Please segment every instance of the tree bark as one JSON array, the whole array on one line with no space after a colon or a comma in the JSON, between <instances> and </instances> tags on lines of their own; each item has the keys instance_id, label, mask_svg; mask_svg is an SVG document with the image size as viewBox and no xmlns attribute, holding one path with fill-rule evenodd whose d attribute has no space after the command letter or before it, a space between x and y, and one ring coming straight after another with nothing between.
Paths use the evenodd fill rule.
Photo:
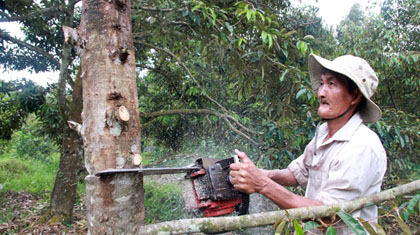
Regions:
<instances>
[{"instance_id":1,"label":"tree bark","mask_svg":"<svg viewBox=\"0 0 420 235\"><path fill-rule=\"evenodd\" d=\"M71 222L72 218L73 207L76 197L78 178L78 171L82 168L83 147L83 143L79 133L69 127L67 123L64 123L61 155L60 160L59 167L51 197L51 201L50 206L51 210L50 215L51 217L58 216L62 217L60 220ZM72 100L69 110L68 118L76 122L81 123L81 115L83 103L82 102L82 82L80 77L81 69L79 69L73 89Z\"/></svg>"},{"instance_id":2,"label":"tree bark","mask_svg":"<svg viewBox=\"0 0 420 235\"><path fill-rule=\"evenodd\" d=\"M420 190L420 179L419 180L369 196L360 198L355 200L338 204L299 208L261 213L241 216L191 219L172 221L149 225L142 227L138 234L182 234L203 232L204 233L218 233L256 227L272 225L281 219L294 220L292 219L303 220L313 220L317 218L330 217L341 211L350 212L375 204L380 204L381 202L393 199L398 196L405 195Z\"/></svg>"},{"instance_id":3,"label":"tree bark","mask_svg":"<svg viewBox=\"0 0 420 235\"><path fill-rule=\"evenodd\" d=\"M78 172L81 168L82 163L83 149L82 139L76 131L71 130L67 123L68 119L81 123L82 101L82 84L80 76L81 72L80 67L76 77L76 81L73 87L72 100L69 106L66 97L66 81L71 80L70 73L70 65L72 61L71 51L72 47L66 40L63 44L63 51L61 57L60 72L59 76L57 97L60 114L63 120L63 127L60 163L51 197L49 217L54 221L65 221L71 223L72 219L73 206L76 198L78 176ZM66 13L63 17L63 25L68 27L72 26L73 21L74 7L75 1L73 0L67 2Z\"/></svg>"},{"instance_id":4,"label":"tree bark","mask_svg":"<svg viewBox=\"0 0 420 235\"><path fill-rule=\"evenodd\" d=\"M84 143L85 165L89 175L86 178L86 194L88 214L88 226L90 234L135 234L144 221L144 203L143 176L139 174L122 173L100 178L93 176L98 171L113 168L133 168L132 159L136 154L140 154L140 127L138 106L134 51L131 28L130 13L130 1L120 0L111 1L95 0L84 0L82 8L82 19L79 27L82 47L81 57L83 86L82 138ZM123 106L129 111L129 118L122 120L114 114Z\"/></svg>"}]
</instances>

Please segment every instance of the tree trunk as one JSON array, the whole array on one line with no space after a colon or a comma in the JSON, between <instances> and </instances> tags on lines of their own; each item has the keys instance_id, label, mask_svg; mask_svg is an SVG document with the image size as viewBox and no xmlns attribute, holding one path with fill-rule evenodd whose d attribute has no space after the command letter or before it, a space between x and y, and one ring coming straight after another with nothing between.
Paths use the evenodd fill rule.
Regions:
<instances>
[{"instance_id":1,"label":"tree trunk","mask_svg":"<svg viewBox=\"0 0 420 235\"><path fill-rule=\"evenodd\" d=\"M130 2L125 0L106 1L102 0L83 0L82 17L79 28L82 51L81 56L83 88L83 95L82 134L84 145L85 165L89 174L86 178L86 194L88 214L88 225L90 234L135 234L144 221L143 176L139 174L123 173L100 178L93 176L98 171L119 168L133 168L132 157L140 153L140 130L134 52L130 16ZM121 107L125 107L129 113L129 117L122 117L117 114Z\"/></svg>"},{"instance_id":2,"label":"tree trunk","mask_svg":"<svg viewBox=\"0 0 420 235\"><path fill-rule=\"evenodd\" d=\"M56 216L63 217L58 220L63 221L71 222L72 220L73 205L75 201L77 189L78 177L78 171L82 168L83 146L82 139L76 131L69 128L67 123L65 123L63 129L62 149L59 166L53 190L51 196L51 202L50 206L51 210L50 214L52 217ZM83 103L82 102L82 82L80 77L81 71L80 68L73 88L72 101L69 110L68 119L81 124L81 115Z\"/></svg>"},{"instance_id":3,"label":"tree trunk","mask_svg":"<svg viewBox=\"0 0 420 235\"><path fill-rule=\"evenodd\" d=\"M67 118L81 124L82 100L82 85L79 71L76 77L76 81L73 87L72 101L69 108L67 108L68 103L66 99L66 81L70 80L70 65L72 61L71 51L72 47L68 42L63 42L63 50L61 58L60 70L58 86L58 103L61 117L64 121L63 128L63 137L62 141L60 162L53 190L51 195L50 212L49 217L52 217L54 221L61 221L72 222L73 205L75 201L77 188L78 174L82 164L83 149L82 141L78 133L68 127ZM63 17L63 25L70 27L72 26L74 10L74 1L72 0L67 2L67 12Z\"/></svg>"}]
</instances>

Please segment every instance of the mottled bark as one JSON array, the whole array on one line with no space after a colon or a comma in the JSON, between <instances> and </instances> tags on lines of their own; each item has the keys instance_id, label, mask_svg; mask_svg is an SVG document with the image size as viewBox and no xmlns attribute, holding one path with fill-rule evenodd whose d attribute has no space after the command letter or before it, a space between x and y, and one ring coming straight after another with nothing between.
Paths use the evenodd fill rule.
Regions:
<instances>
[{"instance_id":1,"label":"mottled bark","mask_svg":"<svg viewBox=\"0 0 420 235\"><path fill-rule=\"evenodd\" d=\"M87 189L88 225L90 234L134 234L144 222L143 196L143 177L139 174L118 174L100 178L94 176L95 172L112 168L133 168L132 157L140 153L140 130L134 52L130 16L130 2L123 0L108 1L98 0L84 0L82 8L82 20L79 28L81 45L83 49L81 54L83 89L83 97L82 134L84 145L85 165L89 174L86 178ZM123 105L129 113L129 118L122 119L115 115Z\"/></svg>"},{"instance_id":2,"label":"mottled bark","mask_svg":"<svg viewBox=\"0 0 420 235\"><path fill-rule=\"evenodd\" d=\"M256 227L272 225L281 219L294 220L292 219L303 220L313 220L319 218L330 217L341 211L349 212L373 205L377 205L385 201L394 199L395 197L405 195L420 190L420 179L413 182L366 197L364 197L351 201L338 204L299 208L260 213L241 216L208 218L188 219L166 222L144 226L141 228L138 234L178 234L203 233L218 233Z\"/></svg>"},{"instance_id":3,"label":"mottled bark","mask_svg":"<svg viewBox=\"0 0 420 235\"><path fill-rule=\"evenodd\" d=\"M51 216L62 216L62 220L70 222L72 218L73 205L75 201L78 181L78 173L82 166L83 148L82 140L77 131L71 129L65 124L63 131L62 147L59 167L51 197ZM73 88L72 101L69 110L68 118L76 122L81 123L82 101L82 82L80 77L81 71L79 71L76 77L76 81Z\"/></svg>"},{"instance_id":4,"label":"mottled bark","mask_svg":"<svg viewBox=\"0 0 420 235\"><path fill-rule=\"evenodd\" d=\"M76 77L76 81L73 87L72 101L69 106L66 96L66 87L67 81L71 80L70 73L70 66L73 60L71 53L72 46L68 43L64 41L63 46L63 51L61 56L60 71L58 85L58 103L61 117L64 121L63 127L61 153L60 161L53 190L51 196L50 211L50 215L56 221L63 221L72 222L73 205L75 201L78 181L78 172L81 168L83 147L81 138L78 133L70 129L67 123L68 119L81 123L82 99L82 85L80 77L81 72L79 71ZM63 25L67 26L71 26L73 21L74 8L75 0L70 0L66 6L67 11L63 18Z\"/></svg>"}]
</instances>

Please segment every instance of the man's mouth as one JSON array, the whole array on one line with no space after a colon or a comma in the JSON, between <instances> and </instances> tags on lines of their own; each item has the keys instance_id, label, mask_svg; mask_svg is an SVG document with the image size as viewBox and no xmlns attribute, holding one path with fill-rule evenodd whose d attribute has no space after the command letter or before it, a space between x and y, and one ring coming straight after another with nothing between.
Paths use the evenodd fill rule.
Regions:
<instances>
[{"instance_id":1,"label":"man's mouth","mask_svg":"<svg viewBox=\"0 0 420 235\"><path fill-rule=\"evenodd\" d=\"M323 105L328 105L330 104L326 101L321 100L320 104Z\"/></svg>"}]
</instances>

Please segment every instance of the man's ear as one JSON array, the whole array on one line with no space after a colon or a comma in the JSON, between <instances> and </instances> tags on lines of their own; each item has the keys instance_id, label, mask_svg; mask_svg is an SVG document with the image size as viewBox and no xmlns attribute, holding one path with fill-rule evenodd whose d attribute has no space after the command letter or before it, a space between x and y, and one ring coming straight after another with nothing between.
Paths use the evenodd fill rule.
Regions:
<instances>
[{"instance_id":1,"label":"man's ear","mask_svg":"<svg viewBox=\"0 0 420 235\"><path fill-rule=\"evenodd\" d=\"M359 104L361 102L362 98L362 94L358 88L356 90L355 88L353 92L352 93L353 99L351 103L352 105Z\"/></svg>"}]
</instances>

